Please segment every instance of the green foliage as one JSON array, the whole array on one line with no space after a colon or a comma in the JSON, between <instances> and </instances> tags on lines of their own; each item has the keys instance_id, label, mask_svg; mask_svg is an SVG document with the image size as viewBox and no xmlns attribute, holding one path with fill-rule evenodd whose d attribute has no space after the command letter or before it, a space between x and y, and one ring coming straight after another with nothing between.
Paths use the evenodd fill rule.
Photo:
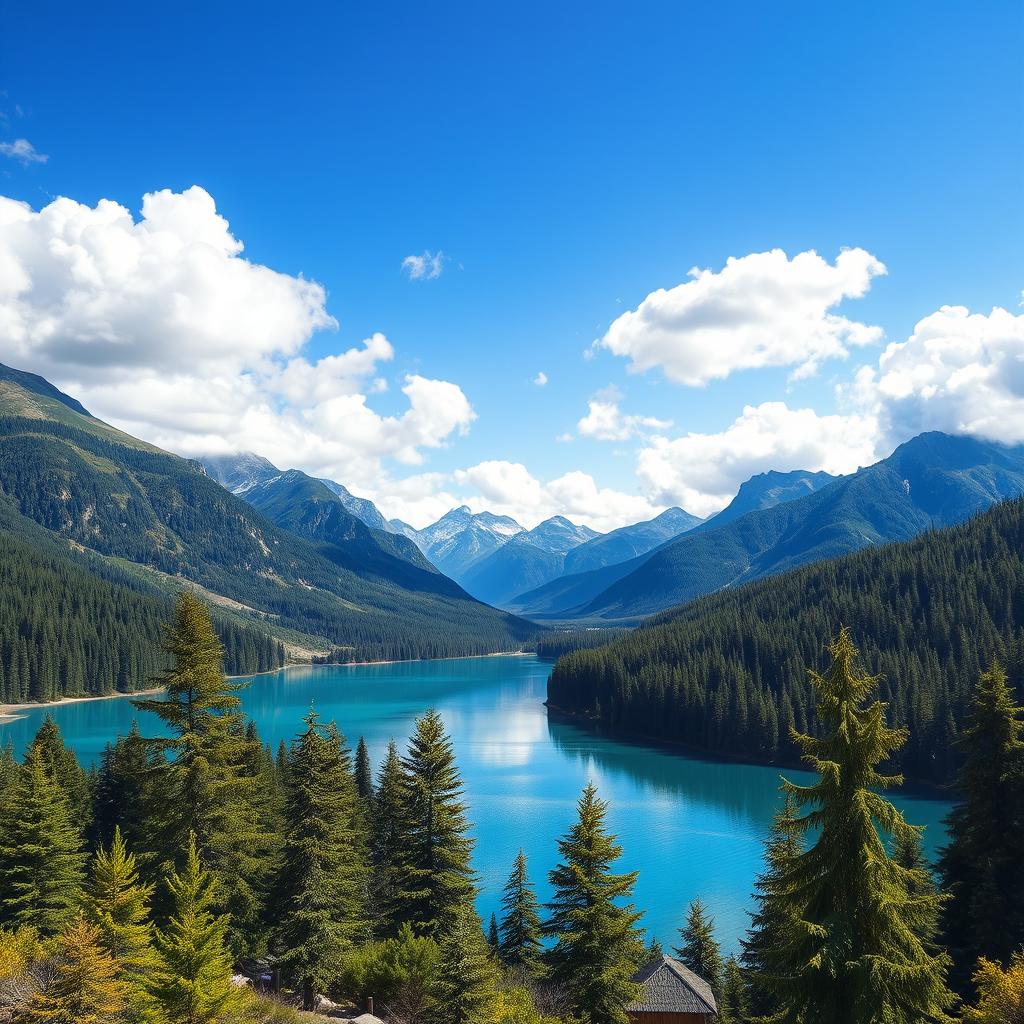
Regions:
<instances>
[{"instance_id":1,"label":"green foliage","mask_svg":"<svg viewBox=\"0 0 1024 1024\"><path fill-rule=\"evenodd\" d=\"M462 906L470 904L476 893L470 858L473 842L467 835L469 826L462 797L463 788L452 745L439 714L432 710L418 718L406 755L402 760L402 822L398 838L404 861L396 875L397 890L393 896L397 918L411 923L416 932L440 939L454 924Z\"/></svg>"},{"instance_id":2,"label":"green foliage","mask_svg":"<svg viewBox=\"0 0 1024 1024\"><path fill-rule=\"evenodd\" d=\"M556 894L548 905L550 916L544 930L556 940L546 955L551 980L567 992L574 1010L587 1024L626 1024L625 1006L638 995L639 989L631 980L645 955L640 932L635 926L641 916L628 902L638 873L613 874L610 869L622 850L605 828L606 804L598 798L594 784L588 784L578 803L578 821L558 844L562 861L549 875Z\"/></svg>"},{"instance_id":3,"label":"green foliage","mask_svg":"<svg viewBox=\"0 0 1024 1024\"><path fill-rule=\"evenodd\" d=\"M33 739L30 749L36 753L48 772L64 793L76 824L83 829L89 821L91 814L91 802L92 796L88 777L73 752L66 747L58 727L52 716L48 714Z\"/></svg>"},{"instance_id":4,"label":"green foliage","mask_svg":"<svg viewBox=\"0 0 1024 1024\"><path fill-rule=\"evenodd\" d=\"M746 981L739 963L734 957L730 957L725 961L721 993L717 1001L719 1010L718 1024L747 1024L750 1019L749 1012Z\"/></svg>"},{"instance_id":5,"label":"green foliage","mask_svg":"<svg viewBox=\"0 0 1024 1024\"><path fill-rule=\"evenodd\" d=\"M681 946L675 950L676 958L710 985L716 997L720 998L723 988L724 965L719 945L714 934L714 919L707 912L706 908L700 899L695 899L688 908L686 923L680 930Z\"/></svg>"},{"instance_id":6,"label":"green foliage","mask_svg":"<svg viewBox=\"0 0 1024 1024\"><path fill-rule=\"evenodd\" d=\"M468 903L460 903L451 924L446 930L440 943L439 969L436 990L437 1010L433 1017L436 1024L486 1024L497 990L498 972L484 935L478 915Z\"/></svg>"},{"instance_id":7,"label":"green foliage","mask_svg":"<svg viewBox=\"0 0 1024 1024\"><path fill-rule=\"evenodd\" d=\"M165 698L135 700L137 708L155 713L173 732L171 738L148 740L150 748L172 754L162 781L161 817L154 823L158 854L184 850L190 834L217 882L231 916L233 948L243 951L259 913L268 866L264 854L270 841L258 807L258 779L251 770L258 743L246 738L238 693L243 685L226 681L221 670L221 647L204 604L188 592L180 596L172 625L167 626L165 648L173 664L161 679Z\"/></svg>"},{"instance_id":8,"label":"green foliage","mask_svg":"<svg viewBox=\"0 0 1024 1024\"><path fill-rule=\"evenodd\" d=\"M80 918L58 937L52 964L53 976L45 990L35 994L24 1009L15 1015L15 1024L103 1024L120 1019L127 1006L128 996L126 987L118 978L117 964L100 942L99 929Z\"/></svg>"},{"instance_id":9,"label":"green foliage","mask_svg":"<svg viewBox=\"0 0 1024 1024\"><path fill-rule=\"evenodd\" d=\"M372 770L369 754L365 739L361 736L357 745L355 763L355 784L359 796L367 808L372 804L374 793Z\"/></svg>"},{"instance_id":10,"label":"green foliage","mask_svg":"<svg viewBox=\"0 0 1024 1024\"><path fill-rule=\"evenodd\" d=\"M312 1009L315 991L324 991L337 975L342 957L369 933L365 900L368 877L363 821L347 748L335 726L322 727L313 711L305 718L306 726L293 745L289 764L286 806L286 829L281 872L280 919L277 938L282 951L281 963L287 977L303 991L304 1009Z\"/></svg>"},{"instance_id":11,"label":"green foliage","mask_svg":"<svg viewBox=\"0 0 1024 1024\"><path fill-rule=\"evenodd\" d=\"M851 624L865 640L865 660L883 674L879 686L894 725L912 730L908 743L894 754L894 766L912 778L951 781L959 760L953 745L971 704L971 682L997 656L1016 680L1024 679L1024 609L1019 582L1024 574L1024 500L1001 504L960 526L818 564L697 600L598 650L573 652L558 661L547 686L550 704L576 715L594 718L614 730L663 738L712 752L797 761L800 752L789 731L819 734L823 726L813 716L815 693L802 668L817 658L822 636L830 635L838 622Z\"/></svg>"},{"instance_id":12,"label":"green foliage","mask_svg":"<svg viewBox=\"0 0 1024 1024\"><path fill-rule=\"evenodd\" d=\"M487 1019L494 1024L561 1024L558 1018L541 1013L536 1007L530 991L520 985L501 989L496 996Z\"/></svg>"},{"instance_id":13,"label":"green foliage","mask_svg":"<svg viewBox=\"0 0 1024 1024\"><path fill-rule=\"evenodd\" d=\"M392 740L378 773L372 812L371 852L373 867L372 893L378 932L386 937L396 935L402 923L402 881L407 865L407 851L404 840L409 828L406 797L401 760L396 743Z\"/></svg>"},{"instance_id":14,"label":"green foliage","mask_svg":"<svg viewBox=\"0 0 1024 1024\"><path fill-rule=\"evenodd\" d=\"M797 807L793 794L784 790L783 805L775 817L765 851L766 869L754 882L755 911L751 914L751 926L742 943L742 962L748 981L748 1000L750 1016L755 1020L769 1016L775 1004L768 964L776 949L799 927L799 907L789 901L778 898L793 867L795 859L801 851L800 828L795 822Z\"/></svg>"},{"instance_id":15,"label":"green foliage","mask_svg":"<svg viewBox=\"0 0 1024 1024\"><path fill-rule=\"evenodd\" d=\"M215 880L201 865L195 836L190 836L182 873L172 873L167 881L173 911L167 926L154 934L159 965L150 981L150 990L168 1024L211 1024L232 1019L241 997L231 983L232 963L226 940L227 920L213 911L217 903Z\"/></svg>"},{"instance_id":16,"label":"green foliage","mask_svg":"<svg viewBox=\"0 0 1024 1024\"><path fill-rule=\"evenodd\" d=\"M950 958L932 953L927 944L941 901L925 891L927 880L919 870L904 868L889 856L879 830L907 841L914 831L878 791L902 782L898 776L881 774L877 767L905 742L905 732L887 726L883 702L865 703L878 686L878 679L858 671L856 649L845 628L829 648L834 663L826 674L811 673L825 736L794 736L819 779L811 786L784 785L804 814L787 825L815 842L791 858L761 898L761 908L787 924L773 947L764 949L764 974L776 1003L770 1020L783 1024L861 1024L866 1021L908 1024L945 1021L953 999L944 982Z\"/></svg>"},{"instance_id":17,"label":"green foliage","mask_svg":"<svg viewBox=\"0 0 1024 1024\"><path fill-rule=\"evenodd\" d=\"M501 936L499 946L500 960L505 967L527 971L528 976L539 977L543 972L541 957L542 951L542 931L538 902L529 879L525 854L519 849L512 870L504 888L502 902Z\"/></svg>"},{"instance_id":18,"label":"green foliage","mask_svg":"<svg viewBox=\"0 0 1024 1024\"><path fill-rule=\"evenodd\" d=\"M1020 1024L1024 1019L1024 949L1012 955L1005 970L997 963L984 958L979 961L973 980L978 992L977 1006L964 1008L963 1024Z\"/></svg>"},{"instance_id":19,"label":"green foliage","mask_svg":"<svg viewBox=\"0 0 1024 1024\"><path fill-rule=\"evenodd\" d=\"M423 1021L430 1019L436 1006L436 994L440 976L440 951L436 940L426 936L417 936L407 923L399 928L396 936L382 941L368 943L352 951L344 960L337 987L347 995L357 997L362 1000L371 995L398 1020Z\"/></svg>"},{"instance_id":20,"label":"green foliage","mask_svg":"<svg viewBox=\"0 0 1024 1024\"><path fill-rule=\"evenodd\" d=\"M954 984L964 993L976 963L983 956L1005 964L1024 941L1024 710L1018 704L1002 667L997 663L980 676L961 742L965 760L957 781L962 798L948 819L951 842L942 854L940 865L943 887L951 896L944 913L943 936L954 959Z\"/></svg>"},{"instance_id":21,"label":"green foliage","mask_svg":"<svg viewBox=\"0 0 1024 1024\"><path fill-rule=\"evenodd\" d=\"M18 780L8 801L6 816L0 825L0 926L31 926L45 937L54 936L75 919L81 898L85 858L81 833L75 822L66 795L44 761L41 751L30 749L18 773Z\"/></svg>"},{"instance_id":22,"label":"green foliage","mask_svg":"<svg viewBox=\"0 0 1024 1024\"><path fill-rule=\"evenodd\" d=\"M140 882L135 857L127 849L119 828L115 827L110 849L100 847L93 861L91 881L83 901L84 917L97 929L97 941L113 958L117 968L117 977L124 984L131 1012L130 1021L145 1022L151 1013L152 1002L145 987L146 979L158 964L153 942L153 927L149 920L149 908L153 887Z\"/></svg>"}]
</instances>

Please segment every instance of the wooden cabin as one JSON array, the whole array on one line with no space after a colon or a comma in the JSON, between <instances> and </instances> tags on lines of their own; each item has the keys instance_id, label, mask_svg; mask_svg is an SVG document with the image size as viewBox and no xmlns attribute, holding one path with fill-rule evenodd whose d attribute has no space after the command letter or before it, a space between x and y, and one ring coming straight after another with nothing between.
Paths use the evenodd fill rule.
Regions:
<instances>
[{"instance_id":1,"label":"wooden cabin","mask_svg":"<svg viewBox=\"0 0 1024 1024\"><path fill-rule=\"evenodd\" d=\"M641 998L625 1007L632 1024L713 1024L718 1018L716 1000L709 984L678 961L666 955L654 960L634 975L633 980L643 988Z\"/></svg>"}]
</instances>

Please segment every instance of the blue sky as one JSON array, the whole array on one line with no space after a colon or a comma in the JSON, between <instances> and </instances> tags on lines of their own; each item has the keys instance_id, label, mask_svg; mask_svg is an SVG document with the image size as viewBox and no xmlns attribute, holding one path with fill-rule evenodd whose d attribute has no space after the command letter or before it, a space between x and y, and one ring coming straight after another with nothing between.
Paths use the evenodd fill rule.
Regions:
<instances>
[{"instance_id":1,"label":"blue sky","mask_svg":"<svg viewBox=\"0 0 1024 1024\"><path fill-rule=\"evenodd\" d=\"M1014 443L1024 440L1019 414L1024 220L1024 10L1019 3L620 4L204 6L20 5L6 13L1 45L0 194L39 210L61 195L89 208L111 199L139 218L143 194L203 188L252 263L321 283L337 329L314 329L324 316L281 324L309 340L262 343L196 371L230 389L233 372L246 379L246 400L292 416L285 430L269 413L259 424L228 429L174 393L199 394L167 353L179 348L172 325L110 310L124 291L105 273L97 320L65 316L66 345L44 336L66 276L33 255L57 228L40 225L30 241L9 227L8 259L33 286L0 290L17 330L0 341L0 357L72 385L103 416L189 455L212 444L270 447L273 458L335 476L395 514L426 521L456 499L534 519L558 510L605 528L679 501L707 514L750 472L768 468L848 468L924 426L973 432ZM683 285L692 266L720 273L728 260L781 248L790 257L814 249L830 267L844 247L864 249L888 271L871 274L865 293L816 310L882 330L805 374L793 353L696 385L668 380L663 361L631 374L629 357L591 344L654 290ZM376 331L387 335L393 354L337 386L378 417L341 443L333 435L351 405L311 407L331 399L252 380L299 355L317 376L317 359L357 347ZM407 376L455 384L471 409L405 424ZM984 319L954 318L930 332L959 353L936 368L925 337L908 343L917 323L946 305L963 306ZM600 440L579 426L593 398L615 409L617 440ZM688 327L647 350L701 359L701 342ZM438 278L411 280L401 261L424 252L445 254ZM763 282L747 303L738 280L728 301L755 308L785 282ZM743 409L784 402L786 412L756 417L728 435ZM909 345L896 368L878 363L887 342ZM847 418L841 423L787 417L797 409ZM974 375L985 387L970 393L953 380ZM97 331L118 334L118 345L95 347ZM771 313L749 330L780 331ZM451 393L432 392L422 403L447 404ZM671 446L691 432L709 440ZM14 145L24 138L45 161Z\"/></svg>"}]
</instances>

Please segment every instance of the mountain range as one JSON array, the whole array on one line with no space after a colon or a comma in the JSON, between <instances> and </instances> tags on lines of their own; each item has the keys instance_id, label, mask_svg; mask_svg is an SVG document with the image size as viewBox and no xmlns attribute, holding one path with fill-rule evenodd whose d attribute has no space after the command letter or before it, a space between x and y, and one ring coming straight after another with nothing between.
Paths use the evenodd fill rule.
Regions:
<instances>
[{"instance_id":1,"label":"mountain range","mask_svg":"<svg viewBox=\"0 0 1024 1024\"><path fill-rule=\"evenodd\" d=\"M922 434L898 447L890 457L848 476L824 481L820 476L808 482L810 493L801 485L795 493L802 494L763 508L761 497L753 508L734 517L722 512L723 525L716 526L717 517L646 555L603 571L607 576L557 580L548 592L525 595L512 603L522 614L535 615L547 599L546 619L569 618L630 622L700 596L799 566L878 544L907 539L930 529L956 524L1002 500L1024 494L1024 447L1011 448L975 439L933 432ZM736 500L751 501L741 490Z\"/></svg>"},{"instance_id":2,"label":"mountain range","mask_svg":"<svg viewBox=\"0 0 1024 1024\"><path fill-rule=\"evenodd\" d=\"M342 659L429 656L515 649L536 632L530 624L478 602L431 565L405 536L371 528L345 508L341 498L319 481L298 472L280 474L265 460L250 456L216 467L240 494L233 494L200 465L143 442L93 417L81 404L35 375L0 366L0 490L8 509L4 527L31 545L45 532L65 558L115 568L143 591L168 593L187 585L197 590L223 614L263 629L306 658L317 652Z\"/></svg>"}]
</instances>

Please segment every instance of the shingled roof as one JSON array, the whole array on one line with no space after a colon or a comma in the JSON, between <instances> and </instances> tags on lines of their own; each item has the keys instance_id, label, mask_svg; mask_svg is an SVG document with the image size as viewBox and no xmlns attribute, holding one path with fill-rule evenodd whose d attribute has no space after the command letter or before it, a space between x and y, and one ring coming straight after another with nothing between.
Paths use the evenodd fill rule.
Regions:
<instances>
[{"instance_id":1,"label":"shingled roof","mask_svg":"<svg viewBox=\"0 0 1024 1024\"><path fill-rule=\"evenodd\" d=\"M666 955L653 961L634 975L633 980L643 987L641 999L626 1006L627 1012L645 1012L717 1014L717 1005L709 984L678 961Z\"/></svg>"}]
</instances>

